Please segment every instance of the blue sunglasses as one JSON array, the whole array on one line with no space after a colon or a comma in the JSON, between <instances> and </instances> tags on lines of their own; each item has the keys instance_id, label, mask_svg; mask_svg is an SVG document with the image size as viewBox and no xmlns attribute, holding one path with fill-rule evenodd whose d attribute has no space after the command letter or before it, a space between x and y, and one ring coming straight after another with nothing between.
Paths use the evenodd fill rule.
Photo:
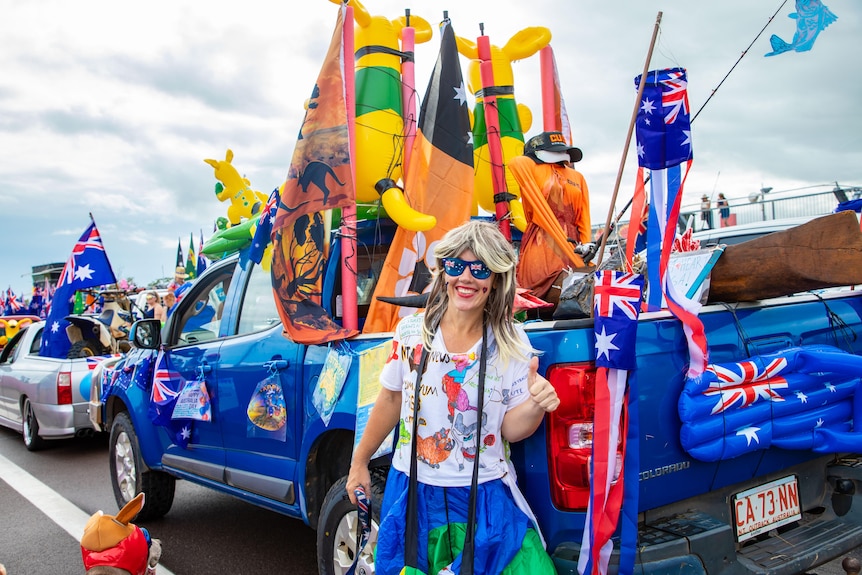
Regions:
<instances>
[{"instance_id":1,"label":"blue sunglasses","mask_svg":"<svg viewBox=\"0 0 862 575\"><path fill-rule=\"evenodd\" d=\"M444 270L447 275L454 277L459 277L463 272L466 266L468 267L472 276L476 279L486 279L491 276L492 271L480 260L472 261L465 261L459 258L443 258L442 261Z\"/></svg>"}]
</instances>

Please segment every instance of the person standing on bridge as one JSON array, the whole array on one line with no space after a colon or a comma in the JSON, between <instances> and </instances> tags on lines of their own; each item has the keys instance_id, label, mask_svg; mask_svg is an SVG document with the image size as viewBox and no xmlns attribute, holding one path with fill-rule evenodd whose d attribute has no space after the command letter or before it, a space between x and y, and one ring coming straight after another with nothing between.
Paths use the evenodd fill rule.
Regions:
<instances>
[{"instance_id":1,"label":"person standing on bridge","mask_svg":"<svg viewBox=\"0 0 862 575\"><path fill-rule=\"evenodd\" d=\"M538 359L523 329L513 322L516 253L494 223L471 221L448 232L433 250L437 263L425 312L403 318L396 327L392 351L381 374L382 387L352 461L346 487L355 504L354 490L361 485L370 494L369 459L397 424L401 425L383 500L375 563L377 573L397 575L405 564L405 540L417 525L418 565L425 573L459 572L471 497L475 497L474 573L555 573L530 510L516 484L506 443L525 439L537 429L546 412L555 410L560 402L552 385L537 373ZM416 490L417 517L412 525L407 511L411 490ZM414 405L418 389L419 406Z\"/></svg>"}]
</instances>

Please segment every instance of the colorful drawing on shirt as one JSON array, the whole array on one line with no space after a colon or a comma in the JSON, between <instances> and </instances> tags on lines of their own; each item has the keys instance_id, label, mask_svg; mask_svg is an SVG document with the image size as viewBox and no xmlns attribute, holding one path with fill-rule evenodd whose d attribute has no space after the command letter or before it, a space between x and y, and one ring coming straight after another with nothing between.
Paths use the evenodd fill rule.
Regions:
<instances>
[{"instance_id":1,"label":"colorful drawing on shirt","mask_svg":"<svg viewBox=\"0 0 862 575\"><path fill-rule=\"evenodd\" d=\"M462 355L453 355L452 359L455 364L455 368L446 374L442 380L442 389L446 393L448 400L447 406L449 413L448 417L450 422L454 421L454 411L464 412L477 409L476 406L469 405L469 399L467 393L463 388L466 375L468 371L476 362L476 354Z\"/></svg>"},{"instance_id":2,"label":"colorful drawing on shirt","mask_svg":"<svg viewBox=\"0 0 862 575\"><path fill-rule=\"evenodd\" d=\"M417 456L418 460L427 464L433 468L440 468L440 462L445 461L449 457L454 446L454 442L449 436L449 429L442 428L431 436L425 437L419 436L417 439Z\"/></svg>"},{"instance_id":3,"label":"colorful drawing on shirt","mask_svg":"<svg viewBox=\"0 0 862 575\"><path fill-rule=\"evenodd\" d=\"M456 417L452 430L452 436L456 446L455 455L460 470L464 469L465 460L471 464L476 456L476 445L475 434L477 429L478 419L468 426L464 424L464 414L459 412ZM490 434L486 439L484 445L494 445L493 434ZM486 429L487 419L487 413L482 413L482 430ZM490 443L486 442L490 439Z\"/></svg>"}]
</instances>

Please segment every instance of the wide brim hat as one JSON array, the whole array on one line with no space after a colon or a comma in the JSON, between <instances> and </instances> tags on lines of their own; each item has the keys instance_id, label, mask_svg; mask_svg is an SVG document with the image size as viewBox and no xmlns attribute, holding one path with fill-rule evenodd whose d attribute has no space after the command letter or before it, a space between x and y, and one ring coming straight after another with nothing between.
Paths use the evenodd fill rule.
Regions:
<instances>
[{"instance_id":1,"label":"wide brim hat","mask_svg":"<svg viewBox=\"0 0 862 575\"><path fill-rule=\"evenodd\" d=\"M582 160L583 154L579 147L569 146L561 132L549 131L540 134L529 139L524 146L524 154L535 156L536 151L568 152L571 162L578 162Z\"/></svg>"},{"instance_id":2,"label":"wide brim hat","mask_svg":"<svg viewBox=\"0 0 862 575\"><path fill-rule=\"evenodd\" d=\"M178 277L188 278L188 274L185 269L185 268L181 266L177 266L175 272L175 276Z\"/></svg>"}]
</instances>

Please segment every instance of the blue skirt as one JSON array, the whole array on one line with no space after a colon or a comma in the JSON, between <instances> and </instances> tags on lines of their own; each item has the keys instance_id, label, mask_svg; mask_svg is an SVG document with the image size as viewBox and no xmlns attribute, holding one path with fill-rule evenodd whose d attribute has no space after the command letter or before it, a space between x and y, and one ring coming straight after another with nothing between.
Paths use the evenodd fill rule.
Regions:
<instances>
[{"instance_id":1,"label":"blue skirt","mask_svg":"<svg viewBox=\"0 0 862 575\"><path fill-rule=\"evenodd\" d=\"M517 564L527 560L532 567L530 573L554 573L553 564L543 548L530 520L515 504L509 488L500 479L478 485L476 521L474 575L497 575L504 572L518 555ZM456 574L460 571L462 549L469 505L470 487L440 487L418 483L418 567L425 573L435 574L451 561L451 570ZM409 476L392 467L388 477L381 512L381 517L375 561L376 572L380 575L398 575L404 566L404 550ZM529 558L519 556L522 547L529 548ZM525 546L525 537L530 544Z\"/></svg>"}]
</instances>

